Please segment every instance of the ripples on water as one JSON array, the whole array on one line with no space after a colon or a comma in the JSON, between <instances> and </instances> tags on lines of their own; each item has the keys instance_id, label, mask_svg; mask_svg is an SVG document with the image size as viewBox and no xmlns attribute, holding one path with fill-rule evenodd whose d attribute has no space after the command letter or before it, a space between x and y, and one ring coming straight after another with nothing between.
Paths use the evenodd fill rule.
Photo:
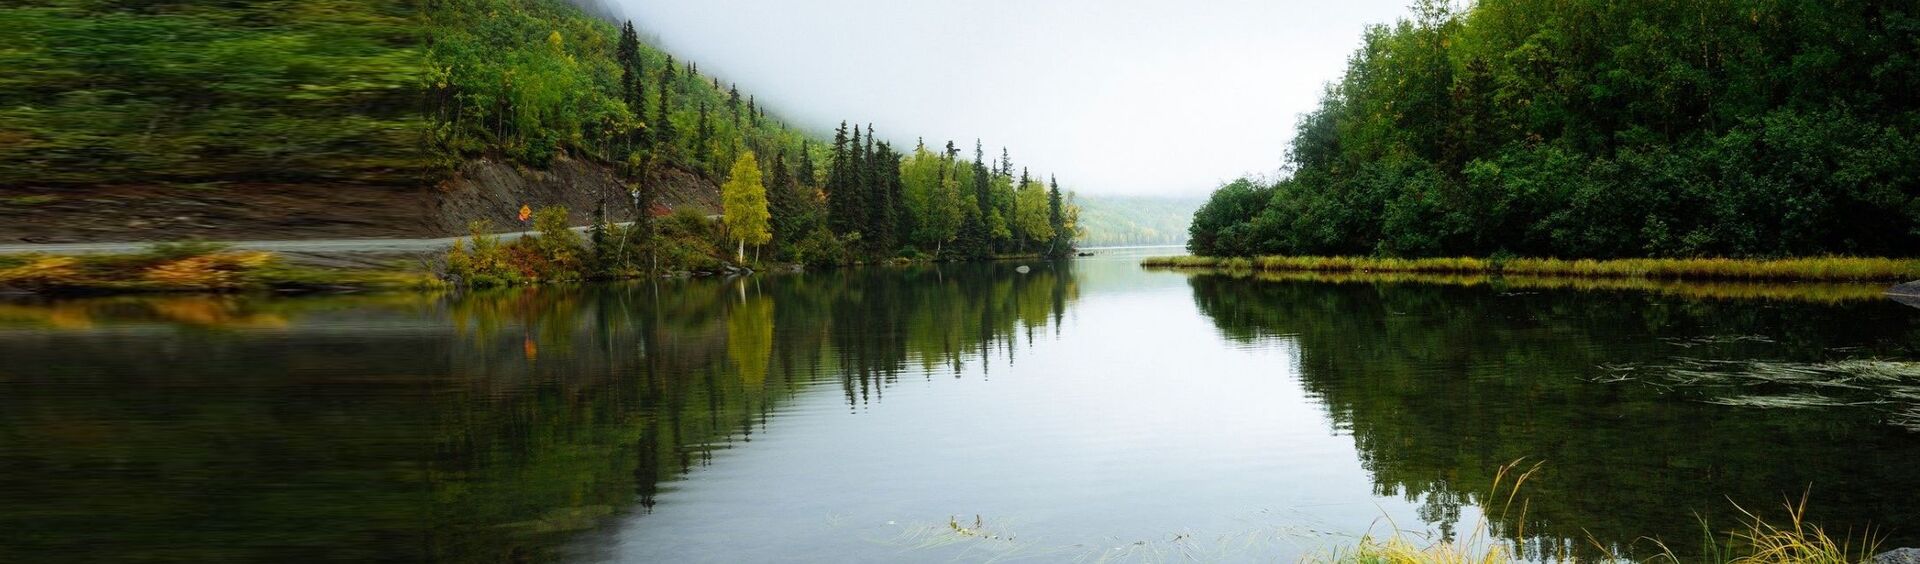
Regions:
<instances>
[{"instance_id":1,"label":"ripples on water","mask_svg":"<svg viewBox=\"0 0 1920 564\"><path fill-rule=\"evenodd\" d=\"M1682 292L1338 280L1264 280L1140 271L1129 256L1109 256L1015 273L1014 264L839 271L804 275L430 296L390 295L289 298L181 296L0 303L0 531L0 561L179 560L206 561L505 561L1291 560L1393 526L1442 537L1467 538L1483 521L1539 558L1660 536L1681 547L1698 536L1696 514L1731 527L1733 499L1755 509L1812 487L1812 519L1833 529L1920 522L1920 479L1914 361L1920 358L1920 310L1868 299L1793 301L1772 290L1702 300ZM1500 467L1520 458L1545 462L1525 490L1526 514L1479 510ZM1896 527L1893 543L1920 543Z\"/></svg>"}]
</instances>

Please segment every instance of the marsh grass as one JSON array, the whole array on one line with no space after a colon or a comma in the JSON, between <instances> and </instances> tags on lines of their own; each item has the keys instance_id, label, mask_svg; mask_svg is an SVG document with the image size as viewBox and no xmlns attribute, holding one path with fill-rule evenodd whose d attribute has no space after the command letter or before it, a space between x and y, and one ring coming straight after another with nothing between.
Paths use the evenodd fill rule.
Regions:
<instances>
[{"instance_id":1,"label":"marsh grass","mask_svg":"<svg viewBox=\"0 0 1920 564\"><path fill-rule=\"evenodd\" d=\"M1315 272L1369 272L1451 274L1497 274L1515 276L1642 279L1655 280L1787 281L1904 281L1920 278L1920 260L1832 256L1779 259L1733 259L1723 258L1576 260L1525 258L1433 258L1413 259L1358 257L1315 257L1311 256L1223 257L1178 256L1143 259L1142 266L1164 268L1211 268L1237 270Z\"/></svg>"},{"instance_id":2,"label":"marsh grass","mask_svg":"<svg viewBox=\"0 0 1920 564\"><path fill-rule=\"evenodd\" d=\"M1711 525L1702 520L1703 553L1695 557L1683 558L1662 541L1653 541L1662 551L1652 561L1656 562L1722 564L1852 564L1871 563L1884 538L1871 529L1862 532L1856 537L1851 531L1836 538L1820 527L1805 521L1810 494L1804 491L1798 501L1789 500L1783 504L1786 518L1780 525L1769 521L1738 505L1734 505L1743 516L1741 528L1716 536Z\"/></svg>"},{"instance_id":3,"label":"marsh grass","mask_svg":"<svg viewBox=\"0 0 1920 564\"><path fill-rule=\"evenodd\" d=\"M1663 541L1647 538L1659 551L1648 562L1724 564L1871 564L1883 538L1871 529L1856 536L1850 532L1836 537L1805 520L1810 492L1804 492L1798 500L1784 503L1785 521L1770 521L1736 504L1743 518L1739 528L1716 535L1711 526L1702 519L1702 554L1684 558ZM1484 516L1471 532L1458 540L1434 540L1424 535L1405 532L1395 527L1389 535L1364 535L1354 545L1304 559L1309 562L1372 564L1502 564L1523 561L1577 562L1581 559L1567 552L1572 547L1561 545L1558 554L1522 555L1514 542L1497 538ZM1485 509L1501 516L1501 521L1521 524L1505 538L1524 539L1528 503L1520 493L1526 482L1543 466L1538 462L1523 467L1524 458L1500 467L1488 496ZM1635 561L1597 539L1589 538L1587 543L1600 551L1600 562L1631 562Z\"/></svg>"},{"instance_id":4,"label":"marsh grass","mask_svg":"<svg viewBox=\"0 0 1920 564\"><path fill-rule=\"evenodd\" d=\"M1808 282L1790 283L1747 281L1689 281L1622 278L1584 278L1513 275L1499 276L1483 273L1338 272L1233 270L1213 268L1188 268L1193 271L1270 281L1329 283L1336 284L1429 284L1492 288L1508 292L1554 290L1599 291L1638 291L1698 299L1761 299L1834 304L1885 299L1885 285L1854 282Z\"/></svg>"}]
</instances>

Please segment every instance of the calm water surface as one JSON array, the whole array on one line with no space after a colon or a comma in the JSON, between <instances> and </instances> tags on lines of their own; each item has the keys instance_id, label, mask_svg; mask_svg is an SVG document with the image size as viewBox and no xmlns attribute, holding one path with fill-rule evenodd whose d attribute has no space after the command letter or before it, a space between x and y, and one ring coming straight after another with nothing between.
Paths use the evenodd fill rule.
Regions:
<instances>
[{"instance_id":1,"label":"calm water surface","mask_svg":"<svg viewBox=\"0 0 1920 564\"><path fill-rule=\"evenodd\" d=\"M1758 299L1670 292L1242 278L1144 271L1118 253L1068 264L971 265L433 296L153 297L0 303L0 561L558 561L1291 560L1390 529L1467 539L1484 530L1539 557L1590 552L1595 543L1644 552L1648 535L1691 547L1701 518L1730 527L1738 520L1732 501L1762 512L1809 491L1812 519L1834 530L1880 525L1893 545L1920 546L1920 308L1880 300ZM1542 463L1512 507L1492 487L1501 466Z\"/></svg>"}]
</instances>

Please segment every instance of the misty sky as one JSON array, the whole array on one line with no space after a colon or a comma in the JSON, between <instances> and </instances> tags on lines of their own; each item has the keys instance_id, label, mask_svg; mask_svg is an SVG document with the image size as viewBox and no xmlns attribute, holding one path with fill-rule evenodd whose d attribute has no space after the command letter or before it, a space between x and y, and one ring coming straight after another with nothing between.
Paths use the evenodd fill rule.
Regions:
<instances>
[{"instance_id":1,"label":"misty sky","mask_svg":"<svg viewBox=\"0 0 1920 564\"><path fill-rule=\"evenodd\" d=\"M844 118L873 123L883 136L908 149L922 135L932 147L952 138L970 158L974 138L981 137L994 157L1003 145L1011 150L1015 164L1058 175L1064 187L1095 194L1203 194L1224 179L1278 170L1297 115L1314 107L1327 82L1339 76L1367 24L1391 22L1406 13L1406 0L1285 1L1273 0L1141 1L1137 0L604 0L679 57L691 57L704 72L730 81L799 123L826 130Z\"/></svg>"}]
</instances>

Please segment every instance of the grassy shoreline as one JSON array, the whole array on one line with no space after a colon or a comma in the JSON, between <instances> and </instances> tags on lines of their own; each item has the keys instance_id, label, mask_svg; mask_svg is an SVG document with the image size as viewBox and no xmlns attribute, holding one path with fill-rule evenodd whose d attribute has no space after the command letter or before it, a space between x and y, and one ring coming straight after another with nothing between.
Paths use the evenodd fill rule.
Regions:
<instances>
[{"instance_id":1,"label":"grassy shoreline","mask_svg":"<svg viewBox=\"0 0 1920 564\"><path fill-rule=\"evenodd\" d=\"M1566 278L1629 279L1684 281L1842 282L1901 282L1920 279L1920 260L1852 257L1815 257L1780 259L1728 259L1724 258L1576 260L1524 258L1499 259L1465 258L1400 259L1396 258L1287 256L1241 257L1164 256L1144 258L1141 265L1148 268L1207 269L1277 272L1451 274L1472 274Z\"/></svg>"},{"instance_id":2,"label":"grassy shoreline","mask_svg":"<svg viewBox=\"0 0 1920 564\"><path fill-rule=\"evenodd\" d=\"M310 292L429 288L443 285L438 279L422 274L396 270L319 268L288 264L274 252L232 250L216 244L158 244L144 251L131 253L72 255L43 254L0 255L0 293L12 291L34 294L118 294L204 292L223 293L268 291L281 292Z\"/></svg>"}]
</instances>

